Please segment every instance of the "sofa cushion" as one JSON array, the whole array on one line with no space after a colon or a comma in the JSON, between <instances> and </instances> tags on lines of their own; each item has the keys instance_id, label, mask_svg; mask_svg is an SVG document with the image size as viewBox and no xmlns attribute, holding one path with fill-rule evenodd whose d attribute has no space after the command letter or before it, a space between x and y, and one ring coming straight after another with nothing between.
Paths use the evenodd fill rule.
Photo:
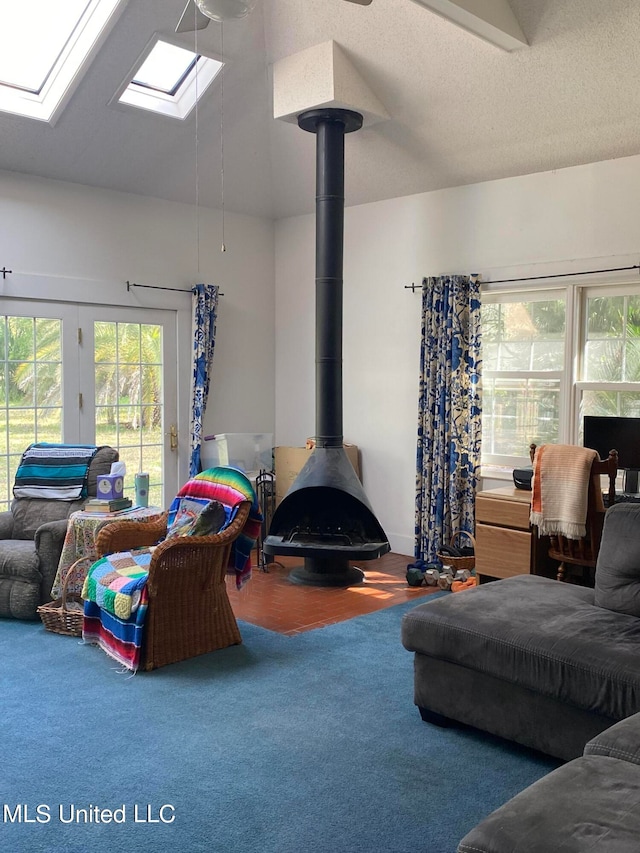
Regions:
<instances>
[{"instance_id":1,"label":"sofa cushion","mask_svg":"<svg viewBox=\"0 0 640 853\"><path fill-rule=\"evenodd\" d=\"M585 745L584 754L597 755L603 755L628 761L640 765L640 713L637 713L613 725L592 739Z\"/></svg>"},{"instance_id":2,"label":"sofa cushion","mask_svg":"<svg viewBox=\"0 0 640 853\"><path fill-rule=\"evenodd\" d=\"M597 562L595 578L595 603L600 607L621 613L640 616L640 537L637 533L640 529L640 504L617 504L606 512L602 540Z\"/></svg>"},{"instance_id":3,"label":"sofa cushion","mask_svg":"<svg viewBox=\"0 0 640 853\"><path fill-rule=\"evenodd\" d=\"M37 529L46 522L57 521L67 519L70 513L82 509L85 500L73 501L50 500L41 498L35 499L14 499L11 505L11 511L14 519L13 538L21 540L33 540Z\"/></svg>"},{"instance_id":4,"label":"sofa cushion","mask_svg":"<svg viewBox=\"0 0 640 853\"><path fill-rule=\"evenodd\" d=\"M490 815L463 838L458 847L458 853L514 853L521 850L530 853L547 853L554 851L569 853L638 853L640 832L640 766L612 758L585 756L567 763L533 784Z\"/></svg>"},{"instance_id":5,"label":"sofa cushion","mask_svg":"<svg viewBox=\"0 0 640 853\"><path fill-rule=\"evenodd\" d=\"M89 497L95 497L97 492L97 477L110 473L112 463L119 460L119 454L117 450L110 446L100 446L92 460L88 473L87 484L87 493Z\"/></svg>"},{"instance_id":6,"label":"sofa cushion","mask_svg":"<svg viewBox=\"0 0 640 853\"><path fill-rule=\"evenodd\" d=\"M40 584L42 577L39 567L39 558L36 552L34 541L16 540L4 540L0 549L0 577L13 579Z\"/></svg>"},{"instance_id":7,"label":"sofa cushion","mask_svg":"<svg viewBox=\"0 0 640 853\"><path fill-rule=\"evenodd\" d=\"M539 577L524 575L493 582L468 590L463 595L448 595L430 600L405 614L402 625L402 642L408 650L465 667L543 694L576 707L618 720L640 711L640 619L594 606L594 590Z\"/></svg>"}]
</instances>

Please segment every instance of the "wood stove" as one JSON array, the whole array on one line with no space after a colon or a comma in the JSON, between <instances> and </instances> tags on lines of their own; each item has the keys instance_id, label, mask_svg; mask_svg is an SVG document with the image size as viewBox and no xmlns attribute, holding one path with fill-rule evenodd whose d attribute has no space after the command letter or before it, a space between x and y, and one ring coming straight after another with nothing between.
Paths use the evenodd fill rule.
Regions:
<instances>
[{"instance_id":1,"label":"wood stove","mask_svg":"<svg viewBox=\"0 0 640 853\"><path fill-rule=\"evenodd\" d=\"M266 554L304 557L304 565L292 571L289 577L293 582L321 586L349 586L363 581L363 571L350 565L351 560L372 560L391 550L388 541L369 504L368 499L343 448L342 368L343 282L344 188L344 134L358 130L362 125L362 116L357 112L335 108L321 108L302 113L298 118L299 128L316 134L316 424L315 449L275 513L263 547Z\"/></svg>"}]
</instances>

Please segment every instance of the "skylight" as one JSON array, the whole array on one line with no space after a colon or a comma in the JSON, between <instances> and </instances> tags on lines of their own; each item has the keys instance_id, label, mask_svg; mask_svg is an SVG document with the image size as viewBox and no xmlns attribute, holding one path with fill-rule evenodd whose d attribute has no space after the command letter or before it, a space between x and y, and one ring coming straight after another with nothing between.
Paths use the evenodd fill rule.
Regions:
<instances>
[{"instance_id":1,"label":"skylight","mask_svg":"<svg viewBox=\"0 0 640 853\"><path fill-rule=\"evenodd\" d=\"M70 97L80 78L80 72L84 70L93 56L124 4L124 0L30 0L28 4L15 2L0 2L0 110L53 123Z\"/></svg>"},{"instance_id":2,"label":"skylight","mask_svg":"<svg viewBox=\"0 0 640 853\"><path fill-rule=\"evenodd\" d=\"M180 119L185 119L194 107L196 101L215 78L222 68L222 63L215 59L201 55L163 40L157 38L146 51L136 70L116 97L119 103L125 104Z\"/></svg>"},{"instance_id":3,"label":"skylight","mask_svg":"<svg viewBox=\"0 0 640 853\"><path fill-rule=\"evenodd\" d=\"M169 95L174 95L186 76L196 63L198 57L193 52L162 41L158 41L137 72L132 82L140 86L144 86Z\"/></svg>"}]
</instances>

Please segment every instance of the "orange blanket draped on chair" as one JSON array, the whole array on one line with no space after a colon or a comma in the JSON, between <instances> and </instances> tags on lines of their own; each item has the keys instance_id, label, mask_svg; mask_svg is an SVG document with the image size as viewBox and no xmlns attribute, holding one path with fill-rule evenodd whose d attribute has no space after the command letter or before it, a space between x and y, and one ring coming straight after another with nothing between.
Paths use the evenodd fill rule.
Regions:
<instances>
[{"instance_id":1,"label":"orange blanket draped on chair","mask_svg":"<svg viewBox=\"0 0 640 853\"><path fill-rule=\"evenodd\" d=\"M537 447L534 460L534 473L532 485L532 509L530 517L531 524L536 525L541 536L560 535L570 539L582 539L586 534L586 519L587 515L589 482L593 462L598 458L596 451L575 445L549 445Z\"/></svg>"}]
</instances>

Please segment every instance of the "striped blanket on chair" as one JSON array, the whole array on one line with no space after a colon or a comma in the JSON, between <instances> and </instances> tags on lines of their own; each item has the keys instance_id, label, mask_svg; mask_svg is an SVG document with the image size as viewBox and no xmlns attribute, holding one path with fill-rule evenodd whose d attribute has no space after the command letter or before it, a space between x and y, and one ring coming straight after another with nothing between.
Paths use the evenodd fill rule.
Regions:
<instances>
[{"instance_id":1,"label":"striped blanket on chair","mask_svg":"<svg viewBox=\"0 0 640 853\"><path fill-rule=\"evenodd\" d=\"M24 452L16 473L13 493L16 498L44 498L70 501L86 497L89 466L98 449L95 445L77 445L46 443L33 443Z\"/></svg>"},{"instance_id":2,"label":"striped blanket on chair","mask_svg":"<svg viewBox=\"0 0 640 853\"><path fill-rule=\"evenodd\" d=\"M107 555L92 565L85 580L82 592L84 600L84 614L82 635L84 642L97 645L107 654L128 669L135 672L139 668L144 634L144 625L148 603L148 594L146 586L150 561L154 548L140 548L133 552L123 552Z\"/></svg>"},{"instance_id":3,"label":"striped blanket on chair","mask_svg":"<svg viewBox=\"0 0 640 853\"><path fill-rule=\"evenodd\" d=\"M138 607L128 620L122 619L103 609L94 602L85 599L82 637L84 642L97 645L108 655L131 671L136 672L140 666L145 620L148 604L148 593L145 585L141 591Z\"/></svg>"},{"instance_id":4,"label":"striped blanket on chair","mask_svg":"<svg viewBox=\"0 0 640 853\"><path fill-rule=\"evenodd\" d=\"M240 470L229 467L216 467L202 472L191 479L180 489L169 510L167 525L170 528L181 498L186 497L198 498L207 501L219 501L225 509L228 524L233 521L239 504L245 501L251 501L251 507L248 519L240 535L233 543L231 553L228 573L235 575L238 590L251 578L251 552L257 541L263 519L258 503L257 497L249 479Z\"/></svg>"}]
</instances>

